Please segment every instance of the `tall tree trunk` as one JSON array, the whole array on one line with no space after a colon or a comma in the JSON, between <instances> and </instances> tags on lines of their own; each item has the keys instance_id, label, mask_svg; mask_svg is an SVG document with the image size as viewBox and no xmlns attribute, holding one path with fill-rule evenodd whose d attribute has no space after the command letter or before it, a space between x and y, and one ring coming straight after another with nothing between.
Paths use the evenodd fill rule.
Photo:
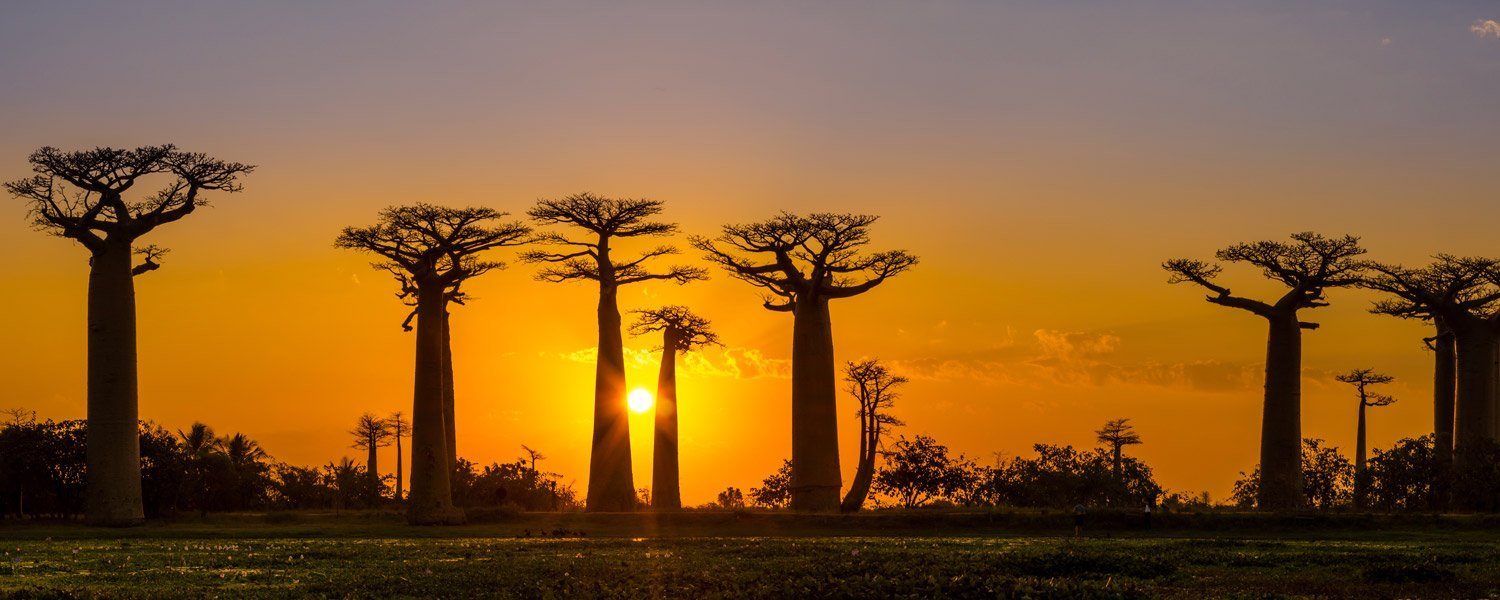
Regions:
<instances>
[{"instance_id":1,"label":"tall tree trunk","mask_svg":"<svg viewBox=\"0 0 1500 600\"><path fill-rule=\"evenodd\" d=\"M814 294L803 294L798 297L794 310L792 378L792 456L791 509L803 511L837 511L840 505L841 476L838 449L834 354L830 315L827 300Z\"/></svg>"},{"instance_id":2,"label":"tall tree trunk","mask_svg":"<svg viewBox=\"0 0 1500 600\"><path fill-rule=\"evenodd\" d=\"M450 313L445 305L442 320L442 361L443 395L447 458L449 471L456 468L458 456L456 448L455 389L451 346L450 323Z\"/></svg>"},{"instance_id":3,"label":"tall tree trunk","mask_svg":"<svg viewBox=\"0 0 1500 600\"><path fill-rule=\"evenodd\" d=\"M652 507L657 510L677 510L681 508L679 462L679 446L675 366L678 345L675 333L669 328L665 332L654 413L655 431L653 455Z\"/></svg>"},{"instance_id":4,"label":"tall tree trunk","mask_svg":"<svg viewBox=\"0 0 1500 600\"><path fill-rule=\"evenodd\" d=\"M878 446L878 433L875 429L874 412L870 410L862 410L861 418L860 446L856 471L850 487L839 506L842 512L858 512L867 499L873 479Z\"/></svg>"},{"instance_id":5,"label":"tall tree trunk","mask_svg":"<svg viewBox=\"0 0 1500 600\"><path fill-rule=\"evenodd\" d=\"M1301 330L1296 314L1270 318L1266 365L1261 444L1261 459L1262 479L1258 501L1261 510L1294 510L1304 508L1306 501L1302 490L1300 410Z\"/></svg>"},{"instance_id":6,"label":"tall tree trunk","mask_svg":"<svg viewBox=\"0 0 1500 600\"><path fill-rule=\"evenodd\" d=\"M1456 376L1455 342L1453 334L1444 327L1440 326L1434 342L1434 439L1436 455L1440 465L1446 466L1451 464L1454 439Z\"/></svg>"},{"instance_id":7,"label":"tall tree trunk","mask_svg":"<svg viewBox=\"0 0 1500 600\"><path fill-rule=\"evenodd\" d=\"M401 437L403 432L398 430L396 435L395 446L396 453L395 486L395 498L398 503L404 500L403 471L403 457Z\"/></svg>"},{"instance_id":8,"label":"tall tree trunk","mask_svg":"<svg viewBox=\"0 0 1500 600\"><path fill-rule=\"evenodd\" d=\"M414 525L463 523L464 513L453 505L451 490L452 469L448 463L443 400L442 363L442 324L445 301L441 285L422 284L418 294L418 318L416 338L416 361L412 425L410 500L408 508L408 520Z\"/></svg>"},{"instance_id":9,"label":"tall tree trunk","mask_svg":"<svg viewBox=\"0 0 1500 600\"><path fill-rule=\"evenodd\" d=\"M1488 327L1481 324L1454 325L1457 373L1454 434L1456 452L1472 447L1489 437L1493 417L1491 413L1494 384L1495 343Z\"/></svg>"},{"instance_id":10,"label":"tall tree trunk","mask_svg":"<svg viewBox=\"0 0 1500 600\"><path fill-rule=\"evenodd\" d=\"M380 477L377 462L378 455L377 450L377 439L370 439L367 460L367 474L369 481L370 494L372 499L378 503L380 499Z\"/></svg>"},{"instance_id":11,"label":"tall tree trunk","mask_svg":"<svg viewBox=\"0 0 1500 600\"><path fill-rule=\"evenodd\" d=\"M86 517L89 524L107 526L128 526L144 522L140 466L135 302L132 269L132 248L129 242L107 241L102 249L92 255L88 292L88 362L86 472Z\"/></svg>"},{"instance_id":12,"label":"tall tree trunk","mask_svg":"<svg viewBox=\"0 0 1500 600\"><path fill-rule=\"evenodd\" d=\"M1353 496L1356 507L1362 509L1367 507L1368 501L1368 490L1369 476L1367 470L1367 427L1366 422L1367 405L1363 396L1359 404L1357 420L1356 449Z\"/></svg>"},{"instance_id":13,"label":"tall tree trunk","mask_svg":"<svg viewBox=\"0 0 1500 600\"><path fill-rule=\"evenodd\" d=\"M633 511L635 504L628 417L626 410L624 361L620 314L617 305L617 289L611 285L601 285L598 313L598 353L597 357L593 435L586 511Z\"/></svg>"}]
</instances>

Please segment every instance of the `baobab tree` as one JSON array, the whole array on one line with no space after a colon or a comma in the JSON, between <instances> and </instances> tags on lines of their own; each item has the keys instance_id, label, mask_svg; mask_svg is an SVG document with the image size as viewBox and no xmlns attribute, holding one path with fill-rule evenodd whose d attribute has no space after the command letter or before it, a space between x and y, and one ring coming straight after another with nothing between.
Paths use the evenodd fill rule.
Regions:
<instances>
[{"instance_id":1,"label":"baobab tree","mask_svg":"<svg viewBox=\"0 0 1500 600\"><path fill-rule=\"evenodd\" d=\"M378 449L391 445L394 433L389 423L373 414L366 412L357 419L355 427L349 433L354 439L353 448L367 450L366 468L369 481L369 489L372 498L379 498L381 476L378 467Z\"/></svg>"},{"instance_id":2,"label":"baobab tree","mask_svg":"<svg viewBox=\"0 0 1500 600\"><path fill-rule=\"evenodd\" d=\"M883 442L890 429L905 424L887 412L899 397L898 388L908 382L907 378L891 373L886 366L875 359L862 361L846 363L844 371L848 392L859 404L856 415L860 423L859 450L857 467L850 487L843 497L840 508L845 512L855 512L861 509L868 496L876 471L876 461L883 448Z\"/></svg>"},{"instance_id":3,"label":"baobab tree","mask_svg":"<svg viewBox=\"0 0 1500 600\"><path fill-rule=\"evenodd\" d=\"M396 455L395 478L395 498L398 503L404 500L404 480L402 439L410 436L410 425L401 411L396 411L384 420L389 424Z\"/></svg>"},{"instance_id":4,"label":"baobab tree","mask_svg":"<svg viewBox=\"0 0 1500 600\"><path fill-rule=\"evenodd\" d=\"M732 276L766 290L763 306L769 310L793 313L792 388L792 461L791 506L794 510L835 511L840 505L841 477L838 454L835 363L829 301L863 294L917 264L917 257L900 250L866 253L861 252L869 242L869 228L879 218L871 215L820 213L804 216L784 213L763 222L725 226L718 238L693 237L692 244Z\"/></svg>"},{"instance_id":5,"label":"baobab tree","mask_svg":"<svg viewBox=\"0 0 1500 600\"><path fill-rule=\"evenodd\" d=\"M658 387L654 405L653 479L651 491L651 507L656 510L681 510L676 375L676 355L699 349L704 346L719 344L717 336L711 329L711 323L683 306L665 306L657 309L637 311L638 319L629 327L632 336L662 331L662 340Z\"/></svg>"},{"instance_id":6,"label":"baobab tree","mask_svg":"<svg viewBox=\"0 0 1500 600\"><path fill-rule=\"evenodd\" d=\"M450 467L457 464L456 436L455 389L451 336L451 305L464 305L469 297L462 289L463 279L459 279L445 290L445 301L441 327L443 398L445 422L445 436L447 457ZM414 331L411 323L416 317L416 303L417 285L397 266L388 264L378 265L390 272L397 281L399 290L396 296L413 309L402 322L403 331Z\"/></svg>"},{"instance_id":7,"label":"baobab tree","mask_svg":"<svg viewBox=\"0 0 1500 600\"><path fill-rule=\"evenodd\" d=\"M1097 440L1109 448L1112 454L1112 468L1115 479L1122 482L1123 448L1129 445L1137 445L1142 443L1140 436L1129 423L1129 418L1121 418L1107 421L1101 429L1096 431Z\"/></svg>"},{"instance_id":8,"label":"baobab tree","mask_svg":"<svg viewBox=\"0 0 1500 600\"><path fill-rule=\"evenodd\" d=\"M1495 311L1500 292L1493 280L1500 269L1500 261L1486 258L1437 255L1432 263L1423 268L1413 269L1391 264L1371 263L1363 284L1367 288L1387 293L1395 297L1377 303L1371 312L1432 321L1438 331L1432 344L1436 354L1434 413L1435 439L1440 459L1448 459L1450 450L1463 451L1493 437L1496 361L1495 340L1500 327L1500 312ZM1450 372L1444 365L1450 351L1454 366Z\"/></svg>"},{"instance_id":9,"label":"baobab tree","mask_svg":"<svg viewBox=\"0 0 1500 600\"><path fill-rule=\"evenodd\" d=\"M412 457L408 521L414 524L442 524L463 522L463 513L453 505L451 491L451 465L448 460L443 395L442 355L443 315L450 290L456 283L505 266L502 262L481 258L481 254L496 248L519 245L530 240L530 229L522 223L498 221L506 214L487 208L455 208L417 204L386 208L374 226L345 228L335 243L336 247L372 252L386 259L376 267L403 272L415 286L416 312L416 342L412 424Z\"/></svg>"},{"instance_id":10,"label":"baobab tree","mask_svg":"<svg viewBox=\"0 0 1500 600\"><path fill-rule=\"evenodd\" d=\"M599 296L597 312L598 335L592 444L586 511L630 511L635 509L636 497L631 464L621 317L617 303L620 286L655 280L683 283L706 278L704 269L677 264L653 271L647 264L654 259L679 252L674 246L662 245L625 260L615 259L615 244L619 239L668 237L678 232L677 224L655 220L664 208L661 201L642 199L615 199L584 193L557 199L542 199L527 213L535 222L546 225L563 225L583 231L573 238L556 232L539 237L539 242L564 247L557 251L534 251L524 254L524 260L548 264L537 275L538 280L550 282L592 281L598 285Z\"/></svg>"},{"instance_id":11,"label":"baobab tree","mask_svg":"<svg viewBox=\"0 0 1500 600\"><path fill-rule=\"evenodd\" d=\"M132 149L100 148L75 152L45 146L29 156L34 176L5 183L6 191L28 203L34 227L41 231L75 241L89 252L87 379L86 518L91 524L111 526L135 525L144 521L141 486L134 277L158 269L165 250L154 245L136 246L142 238L159 227L181 219L207 203L206 192L240 192L240 177L253 171L254 166L215 159L204 154L180 151L170 144ZM126 194L139 184L159 176L166 185L128 200Z\"/></svg>"},{"instance_id":12,"label":"baobab tree","mask_svg":"<svg viewBox=\"0 0 1500 600\"><path fill-rule=\"evenodd\" d=\"M1272 303L1234 295L1229 288L1215 282L1222 269L1221 265L1194 259L1172 259L1162 265L1171 275L1169 283L1194 283L1210 291L1207 302L1241 310L1265 319L1269 325L1260 454L1262 479L1258 494L1258 507L1269 510L1289 510L1303 507L1301 456L1301 331L1316 329L1318 324L1300 319L1300 310L1327 306L1326 290L1360 284L1363 263L1357 258L1366 252L1353 235L1333 238L1306 232L1291 235L1292 242L1266 241L1236 244L1216 252L1219 261L1244 263L1261 269L1265 277L1285 285L1288 290Z\"/></svg>"},{"instance_id":13,"label":"baobab tree","mask_svg":"<svg viewBox=\"0 0 1500 600\"><path fill-rule=\"evenodd\" d=\"M1367 408L1391 405L1396 401L1394 397L1372 391L1369 387L1394 382L1394 377L1376 372L1372 369L1356 369L1335 376L1336 380L1353 386L1358 396L1355 469L1354 474L1354 501L1357 508L1366 508L1368 504L1369 475L1367 469L1367 414Z\"/></svg>"}]
</instances>

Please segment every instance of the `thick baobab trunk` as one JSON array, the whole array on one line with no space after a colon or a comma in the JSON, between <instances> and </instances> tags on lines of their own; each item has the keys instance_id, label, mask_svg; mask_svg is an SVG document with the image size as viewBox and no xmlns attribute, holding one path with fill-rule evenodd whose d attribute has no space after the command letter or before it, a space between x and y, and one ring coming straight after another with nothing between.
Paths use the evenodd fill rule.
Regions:
<instances>
[{"instance_id":1,"label":"thick baobab trunk","mask_svg":"<svg viewBox=\"0 0 1500 600\"><path fill-rule=\"evenodd\" d=\"M380 482L380 477L377 462L378 457L376 440L371 438L369 446L367 460L367 471L368 482L372 499L379 500Z\"/></svg>"},{"instance_id":2,"label":"thick baobab trunk","mask_svg":"<svg viewBox=\"0 0 1500 600\"><path fill-rule=\"evenodd\" d=\"M1456 351L1456 387L1454 435L1455 443L1455 454L1463 454L1463 450L1474 447L1491 436L1494 383L1495 344L1488 328L1481 325L1467 325L1454 327Z\"/></svg>"},{"instance_id":3,"label":"thick baobab trunk","mask_svg":"<svg viewBox=\"0 0 1500 600\"><path fill-rule=\"evenodd\" d=\"M1300 413L1301 329L1294 312L1291 316L1272 317L1269 327L1261 442L1261 464L1262 478L1257 505L1263 510L1296 510L1304 507L1305 499L1302 488Z\"/></svg>"},{"instance_id":4,"label":"thick baobab trunk","mask_svg":"<svg viewBox=\"0 0 1500 600\"><path fill-rule=\"evenodd\" d=\"M601 285L598 313L599 336L597 357L593 435L586 511L634 511L635 503L628 417L626 410L624 363L620 315L617 305L617 290L614 286Z\"/></svg>"},{"instance_id":5,"label":"thick baobab trunk","mask_svg":"<svg viewBox=\"0 0 1500 600\"><path fill-rule=\"evenodd\" d=\"M1454 335L1441 326L1434 340L1434 436L1435 454L1440 465L1445 467L1451 464L1454 438L1456 378L1456 361Z\"/></svg>"},{"instance_id":6,"label":"thick baobab trunk","mask_svg":"<svg viewBox=\"0 0 1500 600\"><path fill-rule=\"evenodd\" d=\"M1362 397L1358 407L1356 442L1356 449L1353 492L1355 507L1362 509L1367 507L1369 476L1367 470L1367 429L1366 422L1367 405Z\"/></svg>"},{"instance_id":7,"label":"thick baobab trunk","mask_svg":"<svg viewBox=\"0 0 1500 600\"><path fill-rule=\"evenodd\" d=\"M792 458L791 509L805 511L837 511L840 506L841 475L838 451L835 367L830 315L827 300L810 294L798 298L794 310L792 382Z\"/></svg>"},{"instance_id":8,"label":"thick baobab trunk","mask_svg":"<svg viewBox=\"0 0 1500 600\"><path fill-rule=\"evenodd\" d=\"M107 241L102 249L92 254L88 293L88 363L86 469L86 517L90 524L106 526L127 526L144 522L139 449L136 326L131 247L129 242Z\"/></svg>"},{"instance_id":9,"label":"thick baobab trunk","mask_svg":"<svg viewBox=\"0 0 1500 600\"><path fill-rule=\"evenodd\" d=\"M451 345L450 324L450 313L445 307L442 319L442 363L443 395L446 450L449 470L456 468L458 455L456 449L455 390Z\"/></svg>"},{"instance_id":10,"label":"thick baobab trunk","mask_svg":"<svg viewBox=\"0 0 1500 600\"><path fill-rule=\"evenodd\" d=\"M676 368L677 342L675 333L671 329L667 329L664 340L654 412L655 430L653 454L653 479L651 493L652 507L657 510L677 510L681 508L679 469L677 399L676 394Z\"/></svg>"},{"instance_id":11,"label":"thick baobab trunk","mask_svg":"<svg viewBox=\"0 0 1500 600\"><path fill-rule=\"evenodd\" d=\"M873 479L878 448L878 442L873 411L863 411L861 423L860 445L857 468L850 489L846 492L839 509L844 512L858 512L868 496Z\"/></svg>"},{"instance_id":12,"label":"thick baobab trunk","mask_svg":"<svg viewBox=\"0 0 1500 600\"><path fill-rule=\"evenodd\" d=\"M442 368L442 324L444 305L442 285L421 285L418 295L418 311L416 361L412 423L410 500L408 508L409 523L422 525L463 523L464 513L453 505L451 491L451 467L447 461L446 429L444 418Z\"/></svg>"}]
</instances>

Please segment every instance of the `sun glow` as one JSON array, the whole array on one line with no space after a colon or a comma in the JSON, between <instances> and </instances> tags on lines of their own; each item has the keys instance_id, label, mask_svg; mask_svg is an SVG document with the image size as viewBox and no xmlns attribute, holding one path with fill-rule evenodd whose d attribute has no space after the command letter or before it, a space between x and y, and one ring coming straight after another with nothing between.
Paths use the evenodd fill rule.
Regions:
<instances>
[{"instance_id":1,"label":"sun glow","mask_svg":"<svg viewBox=\"0 0 1500 600\"><path fill-rule=\"evenodd\" d=\"M654 403L654 399L651 393L647 390L643 388L636 388L629 393L628 398L628 405L631 411L638 413L644 413L651 409Z\"/></svg>"}]
</instances>

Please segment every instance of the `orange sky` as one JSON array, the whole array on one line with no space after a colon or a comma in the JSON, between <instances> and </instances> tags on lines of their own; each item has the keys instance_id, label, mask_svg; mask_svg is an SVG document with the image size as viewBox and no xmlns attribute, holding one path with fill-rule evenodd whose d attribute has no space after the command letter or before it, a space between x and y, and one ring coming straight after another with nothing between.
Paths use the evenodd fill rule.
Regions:
<instances>
[{"instance_id":1,"label":"orange sky","mask_svg":"<svg viewBox=\"0 0 1500 600\"><path fill-rule=\"evenodd\" d=\"M197 420L258 438L276 458L305 465L356 455L345 432L362 411L410 410L412 343L391 283L359 254L331 248L341 226L370 223L383 205L420 201L522 212L536 199L580 192L662 199L687 233L712 234L720 224L764 218L779 210L876 212L875 247L911 250L923 263L868 295L834 304L839 360L883 357L913 380L894 412L909 426L975 458L1025 452L1034 441L1092 445L1092 431L1107 418L1131 416L1147 443L1134 448L1168 488L1225 495L1237 473L1256 462L1264 326L1255 317L1206 304L1197 290L1166 285L1160 260L1303 230L1363 235L1375 259L1416 262L1432 252L1496 255L1495 141L1500 138L1500 39L1480 24L1500 14L1476 2L1435 3L1423 12L1394 2L1275 3L1231 9L1162 1L1128 8L1014 4L641 5L630 10L603 4L340 11L328 6L0 7L0 179L23 177L33 148L166 143L260 166L245 190L151 237L174 251L138 283L142 415L175 429ZM533 282L534 267L520 264L477 280L454 322L460 454L480 462L514 459L525 442L583 490L590 430L594 289ZM761 310L755 289L720 275L686 287L648 283L624 291L623 310L681 302L714 320L727 346L695 357L680 375L684 502L702 504L727 485L754 486L789 453L789 315ZM26 406L54 419L83 417L85 252L78 246L28 230L23 204L0 202L1 313L9 316L0 353L1 406ZM1352 448L1354 401L1331 372L1369 366L1396 374L1399 404L1374 411L1370 433L1375 447L1430 429L1429 366L1420 325L1366 314L1371 294L1336 290L1305 341L1304 433ZM655 340L630 340L630 386L655 387ZM649 418L632 417L637 485L649 483ZM1256 273L1231 267L1224 277L1238 293L1269 292ZM855 420L844 419L845 465L852 468Z\"/></svg>"}]
</instances>

